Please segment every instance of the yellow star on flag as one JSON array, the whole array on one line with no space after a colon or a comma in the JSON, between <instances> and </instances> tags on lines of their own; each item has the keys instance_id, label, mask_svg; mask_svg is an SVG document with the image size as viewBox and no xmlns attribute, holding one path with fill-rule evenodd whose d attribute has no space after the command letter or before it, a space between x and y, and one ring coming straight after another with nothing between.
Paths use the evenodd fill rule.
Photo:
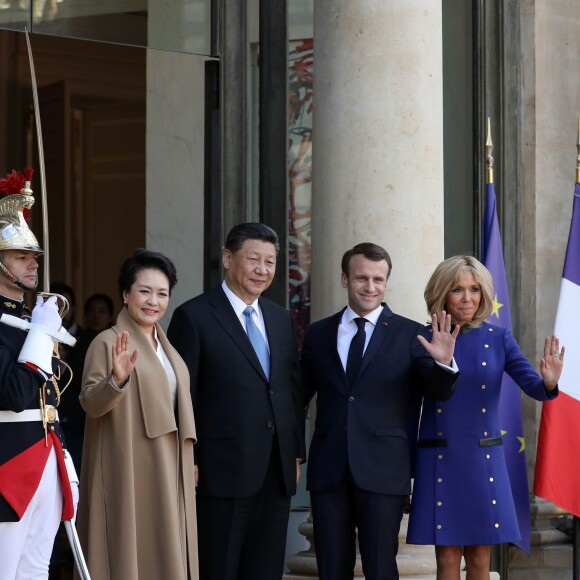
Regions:
<instances>
[{"instance_id":1,"label":"yellow star on flag","mask_svg":"<svg viewBox=\"0 0 580 580\"><path fill-rule=\"evenodd\" d=\"M518 441L519 440L521 445L518 451L518 453L521 453L525 451L525 441L524 437L517 436Z\"/></svg>"},{"instance_id":2,"label":"yellow star on flag","mask_svg":"<svg viewBox=\"0 0 580 580\"><path fill-rule=\"evenodd\" d=\"M506 433L507 435L507 431L502 429L501 432L501 436L503 437Z\"/></svg>"},{"instance_id":3,"label":"yellow star on flag","mask_svg":"<svg viewBox=\"0 0 580 580\"><path fill-rule=\"evenodd\" d=\"M495 315L498 319L499 321L499 310L505 305L501 303L500 304L497 298L497 293L496 293L493 300L492 305L492 309L491 316Z\"/></svg>"}]
</instances>

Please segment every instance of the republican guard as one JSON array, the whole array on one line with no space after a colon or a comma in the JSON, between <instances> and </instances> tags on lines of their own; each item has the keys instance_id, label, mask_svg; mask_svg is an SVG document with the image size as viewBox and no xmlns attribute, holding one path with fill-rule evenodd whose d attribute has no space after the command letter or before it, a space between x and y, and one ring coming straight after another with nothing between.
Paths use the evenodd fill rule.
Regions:
<instances>
[{"instance_id":1,"label":"republican guard","mask_svg":"<svg viewBox=\"0 0 580 580\"><path fill-rule=\"evenodd\" d=\"M58 382L59 362L55 354L55 341L67 334L61 327L56 295L44 300L40 295L31 314L24 304L24 293L36 290L38 279L38 260L43 252L25 220L25 214L35 201L30 186L32 170L26 169L23 175L15 171L0 180L0 315L6 315L0 328L0 580L44 580L48 578L49 563L55 537L61 520L73 519L78 499L78 479L65 447L57 410L62 392ZM14 327L21 320L21 328Z\"/></svg>"}]
</instances>

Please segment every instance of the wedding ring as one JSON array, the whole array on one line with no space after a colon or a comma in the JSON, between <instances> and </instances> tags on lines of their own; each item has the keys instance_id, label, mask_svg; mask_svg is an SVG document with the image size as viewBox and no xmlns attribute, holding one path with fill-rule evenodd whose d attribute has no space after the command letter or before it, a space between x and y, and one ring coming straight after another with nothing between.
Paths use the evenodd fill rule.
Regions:
<instances>
[{"instance_id":1,"label":"wedding ring","mask_svg":"<svg viewBox=\"0 0 580 580\"><path fill-rule=\"evenodd\" d=\"M560 357L560 353L556 353L555 355L554 353L554 357L559 359Z\"/></svg>"}]
</instances>

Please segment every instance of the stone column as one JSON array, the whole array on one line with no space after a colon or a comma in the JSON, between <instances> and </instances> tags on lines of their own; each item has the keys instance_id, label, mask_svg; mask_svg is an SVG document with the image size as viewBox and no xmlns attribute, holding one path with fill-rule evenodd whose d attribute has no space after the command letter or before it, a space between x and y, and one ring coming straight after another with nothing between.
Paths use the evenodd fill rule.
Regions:
<instances>
[{"instance_id":1,"label":"stone column","mask_svg":"<svg viewBox=\"0 0 580 580\"><path fill-rule=\"evenodd\" d=\"M356 243L370 241L386 247L393 259L393 270L386 298L394 311L417 320L427 320L422 293L427 280L434 268L443 258L443 115L442 92L442 4L428 0L358 0L317 0L314 5L314 94L312 226L312 321L329 315L345 305L346 295L340 284L340 263L342 254ZM402 576L434 574L433 547L407 547L404 541L405 529L403 525L399 561ZM311 550L290 559L289 564L295 574L317 574ZM306 535L312 532L304 525ZM356 573L361 574L359 561Z\"/></svg>"},{"instance_id":2,"label":"stone column","mask_svg":"<svg viewBox=\"0 0 580 580\"><path fill-rule=\"evenodd\" d=\"M394 311L418 320L427 320L422 294L426 281L443 255L443 124L442 85L442 16L440 3L424 0L409 2L405 0L317 0L314 7L314 93L312 231L312 320L329 315L344 305L346 296L340 284L340 259L345 250L362 241L371 241L386 247L394 262L387 294L389 303Z\"/></svg>"}]
</instances>

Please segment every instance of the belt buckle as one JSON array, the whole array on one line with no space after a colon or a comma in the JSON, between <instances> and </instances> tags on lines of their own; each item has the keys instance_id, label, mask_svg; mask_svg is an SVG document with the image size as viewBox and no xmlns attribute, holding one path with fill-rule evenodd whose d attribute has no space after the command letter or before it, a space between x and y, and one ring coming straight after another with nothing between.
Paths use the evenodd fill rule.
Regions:
<instances>
[{"instance_id":1,"label":"belt buckle","mask_svg":"<svg viewBox=\"0 0 580 580\"><path fill-rule=\"evenodd\" d=\"M51 424L56 422L57 415L57 411L55 407L51 406L45 406L44 411L44 418L46 423Z\"/></svg>"}]
</instances>

